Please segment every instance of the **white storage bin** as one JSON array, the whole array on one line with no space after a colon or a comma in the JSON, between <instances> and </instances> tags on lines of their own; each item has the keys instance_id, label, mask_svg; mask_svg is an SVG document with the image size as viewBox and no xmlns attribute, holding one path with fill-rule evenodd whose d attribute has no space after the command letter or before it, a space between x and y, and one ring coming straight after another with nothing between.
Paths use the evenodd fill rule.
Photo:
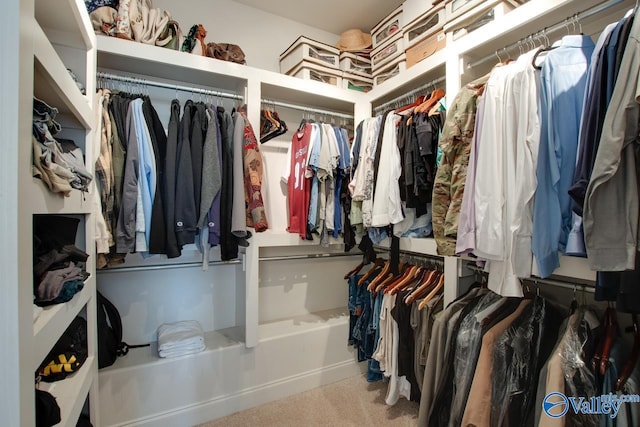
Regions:
<instances>
[{"instance_id":1,"label":"white storage bin","mask_svg":"<svg viewBox=\"0 0 640 427\"><path fill-rule=\"evenodd\" d=\"M372 70L371 59L369 55L361 55L348 52L342 52L340 55L340 69L346 73L356 74L361 76L370 78L372 74Z\"/></svg>"},{"instance_id":2,"label":"white storage bin","mask_svg":"<svg viewBox=\"0 0 640 427\"><path fill-rule=\"evenodd\" d=\"M327 44L316 41L303 36L300 36L291 46L280 55L280 72L286 74L303 61L315 63L327 67L337 69L339 68L339 59L340 51L336 48Z\"/></svg>"},{"instance_id":3,"label":"white storage bin","mask_svg":"<svg viewBox=\"0 0 640 427\"><path fill-rule=\"evenodd\" d=\"M390 39L383 45L374 50L371 55L372 68L374 75L377 69L378 70L404 53L404 41L402 33L399 33L391 39Z\"/></svg>"},{"instance_id":4,"label":"white storage bin","mask_svg":"<svg viewBox=\"0 0 640 427\"><path fill-rule=\"evenodd\" d=\"M499 3L499 0L447 0L445 3L446 22L448 23L466 13L476 8L481 8L485 11ZM514 8L528 1L529 0L506 0L507 3L511 4Z\"/></svg>"},{"instance_id":5,"label":"white storage bin","mask_svg":"<svg viewBox=\"0 0 640 427\"><path fill-rule=\"evenodd\" d=\"M437 32L443 28L445 21L445 11L444 4L442 3L422 15L412 22L404 30L404 46L406 50Z\"/></svg>"},{"instance_id":6,"label":"white storage bin","mask_svg":"<svg viewBox=\"0 0 640 427\"><path fill-rule=\"evenodd\" d=\"M371 32L372 38L372 48L375 49L383 44L391 38L402 31L402 5L397 8L372 28Z\"/></svg>"},{"instance_id":7,"label":"white storage bin","mask_svg":"<svg viewBox=\"0 0 640 427\"><path fill-rule=\"evenodd\" d=\"M444 30L448 33L452 33L452 39L456 40L465 35L470 33L504 15L514 9L513 3L506 1L501 1L497 2L487 2L490 4L473 9L444 25Z\"/></svg>"},{"instance_id":8,"label":"white storage bin","mask_svg":"<svg viewBox=\"0 0 640 427\"><path fill-rule=\"evenodd\" d=\"M380 69L374 73L373 78L373 83L374 87L379 85L383 83L393 77L397 76L402 72L406 70L406 55L402 54L390 63Z\"/></svg>"},{"instance_id":9,"label":"white storage bin","mask_svg":"<svg viewBox=\"0 0 640 427\"><path fill-rule=\"evenodd\" d=\"M364 77L360 75L344 72L342 78L342 88L347 89L354 90L366 93L370 91L373 87L373 79L370 77Z\"/></svg>"},{"instance_id":10,"label":"white storage bin","mask_svg":"<svg viewBox=\"0 0 640 427\"><path fill-rule=\"evenodd\" d=\"M334 86L341 87L342 85L342 75L340 71L332 68L326 67L308 61L304 61L299 64L287 74L296 77L308 80L316 81L330 84Z\"/></svg>"},{"instance_id":11,"label":"white storage bin","mask_svg":"<svg viewBox=\"0 0 640 427\"><path fill-rule=\"evenodd\" d=\"M405 28L414 21L430 11L433 6L434 0L405 0L402 5L402 19L401 24L403 28Z\"/></svg>"}]
</instances>

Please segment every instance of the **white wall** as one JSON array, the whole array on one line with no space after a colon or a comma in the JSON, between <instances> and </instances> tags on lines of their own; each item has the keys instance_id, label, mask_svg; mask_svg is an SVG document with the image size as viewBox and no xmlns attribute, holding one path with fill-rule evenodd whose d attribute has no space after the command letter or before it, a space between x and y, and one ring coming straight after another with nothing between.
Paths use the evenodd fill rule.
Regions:
<instances>
[{"instance_id":1,"label":"white wall","mask_svg":"<svg viewBox=\"0 0 640 427\"><path fill-rule=\"evenodd\" d=\"M190 0L186 2L177 2L169 0L154 0L153 5L169 11L174 19L179 22L182 31L186 35L193 24L202 24L207 31L206 41L238 44L244 51L248 65L272 71L279 72L279 55L285 50L301 35L329 44L335 45L339 39L339 35L334 34L240 4L230 0Z\"/></svg>"}]
</instances>

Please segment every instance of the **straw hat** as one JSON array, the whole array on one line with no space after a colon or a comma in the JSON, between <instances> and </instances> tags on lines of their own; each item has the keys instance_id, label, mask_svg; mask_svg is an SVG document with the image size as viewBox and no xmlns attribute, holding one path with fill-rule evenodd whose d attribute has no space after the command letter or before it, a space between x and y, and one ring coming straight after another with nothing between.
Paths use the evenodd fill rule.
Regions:
<instances>
[{"instance_id":1,"label":"straw hat","mask_svg":"<svg viewBox=\"0 0 640 427\"><path fill-rule=\"evenodd\" d=\"M336 47L342 51L350 52L361 51L371 47L372 42L372 38L370 34L362 32L360 29L351 29L342 33Z\"/></svg>"}]
</instances>

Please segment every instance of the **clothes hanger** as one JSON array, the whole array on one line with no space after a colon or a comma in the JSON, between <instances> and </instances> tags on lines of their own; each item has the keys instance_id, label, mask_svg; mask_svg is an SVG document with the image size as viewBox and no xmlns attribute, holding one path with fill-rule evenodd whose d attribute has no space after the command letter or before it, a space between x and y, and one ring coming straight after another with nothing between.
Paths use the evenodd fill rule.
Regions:
<instances>
[{"instance_id":1,"label":"clothes hanger","mask_svg":"<svg viewBox=\"0 0 640 427\"><path fill-rule=\"evenodd\" d=\"M418 113L427 112L439 101L443 98L445 94L444 90L440 89L435 89L431 94L428 100L427 100L420 105L414 109L414 113Z\"/></svg>"},{"instance_id":2,"label":"clothes hanger","mask_svg":"<svg viewBox=\"0 0 640 427\"><path fill-rule=\"evenodd\" d=\"M406 273L402 278L402 279L395 282L390 286L385 289L385 293L395 294L401 290L406 288L409 284L414 283L419 275L420 275L421 267L415 265L411 265L408 269ZM375 290L378 291L378 289Z\"/></svg>"},{"instance_id":3,"label":"clothes hanger","mask_svg":"<svg viewBox=\"0 0 640 427\"><path fill-rule=\"evenodd\" d=\"M578 303L576 297L576 288L577 288L574 284L573 291L573 299L570 305L569 310L569 315L570 315L574 314L578 306Z\"/></svg>"},{"instance_id":4,"label":"clothes hanger","mask_svg":"<svg viewBox=\"0 0 640 427\"><path fill-rule=\"evenodd\" d=\"M383 281L387 278L390 273L391 261L390 259L387 259L382 267L382 271L370 282L367 288L371 293L382 281Z\"/></svg>"},{"instance_id":5,"label":"clothes hanger","mask_svg":"<svg viewBox=\"0 0 640 427\"><path fill-rule=\"evenodd\" d=\"M544 28L543 31L544 36L547 41L547 46L540 49L535 53L532 59L532 66L537 70L541 70L542 67L536 64L537 58L538 60L539 55L544 53L549 52L557 48L559 46L555 46L551 45L546 32L546 28Z\"/></svg>"},{"instance_id":6,"label":"clothes hanger","mask_svg":"<svg viewBox=\"0 0 640 427\"><path fill-rule=\"evenodd\" d=\"M629 358L615 384L615 389L618 391L622 390L626 382L634 371L640 355L640 331L638 323L638 316L635 314L631 314L632 318L634 339L632 349Z\"/></svg>"},{"instance_id":7,"label":"clothes hanger","mask_svg":"<svg viewBox=\"0 0 640 427\"><path fill-rule=\"evenodd\" d=\"M396 115L397 114L401 113L416 107L426 100L424 95L420 95L415 101L407 105L398 108L394 111Z\"/></svg>"},{"instance_id":8,"label":"clothes hanger","mask_svg":"<svg viewBox=\"0 0 640 427\"><path fill-rule=\"evenodd\" d=\"M390 285L392 286L404 278L409 272L411 265L402 261L399 265L399 274L395 276L390 275L380 284L376 287L375 292L377 293L379 289L383 289Z\"/></svg>"},{"instance_id":9,"label":"clothes hanger","mask_svg":"<svg viewBox=\"0 0 640 427\"><path fill-rule=\"evenodd\" d=\"M444 276L438 271L434 269L432 270L428 270L423 279L416 287L414 291L405 299L405 304L411 304L417 300L435 286L436 286L441 276Z\"/></svg>"},{"instance_id":10,"label":"clothes hanger","mask_svg":"<svg viewBox=\"0 0 640 427\"><path fill-rule=\"evenodd\" d=\"M604 376L609 364L609 356L618 332L617 318L615 310L613 307L608 307L608 316L605 321L605 330L604 330L602 351L600 355L599 368L600 375Z\"/></svg>"},{"instance_id":11,"label":"clothes hanger","mask_svg":"<svg viewBox=\"0 0 640 427\"><path fill-rule=\"evenodd\" d=\"M366 280L371 276L376 269L383 266L386 260L385 260L381 258L376 258L374 262L372 267L363 276L358 282L358 286L359 286L363 285Z\"/></svg>"},{"instance_id":12,"label":"clothes hanger","mask_svg":"<svg viewBox=\"0 0 640 427\"><path fill-rule=\"evenodd\" d=\"M436 295L443 289L444 285L444 274L440 275L439 279L436 285L432 290L420 303L418 307L419 311L423 310L432 299Z\"/></svg>"},{"instance_id":13,"label":"clothes hanger","mask_svg":"<svg viewBox=\"0 0 640 427\"><path fill-rule=\"evenodd\" d=\"M354 268L347 273L345 274L344 279L346 280L348 279L359 272L363 268L365 264L365 260L363 256L363 260Z\"/></svg>"}]
</instances>

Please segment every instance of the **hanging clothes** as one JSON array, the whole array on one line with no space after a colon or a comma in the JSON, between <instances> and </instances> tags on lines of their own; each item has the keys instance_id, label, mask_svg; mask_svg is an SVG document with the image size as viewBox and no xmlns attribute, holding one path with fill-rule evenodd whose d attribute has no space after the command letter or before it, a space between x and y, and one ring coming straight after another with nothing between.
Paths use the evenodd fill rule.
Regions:
<instances>
[{"instance_id":1,"label":"hanging clothes","mask_svg":"<svg viewBox=\"0 0 640 427\"><path fill-rule=\"evenodd\" d=\"M637 247L638 214L637 156L635 152L635 142L638 132L639 108L637 102L638 63L640 62L638 39L640 35L640 23L634 18L609 107L605 115L602 134L590 181L586 192L584 210L584 222L585 242L591 268L603 271L621 271L627 269L634 270Z\"/></svg>"},{"instance_id":2,"label":"hanging clothes","mask_svg":"<svg viewBox=\"0 0 640 427\"><path fill-rule=\"evenodd\" d=\"M443 156L436 174L433 192L433 230L439 255L454 255L459 214L463 195L469 157L475 124L475 117L477 109L477 99L482 93L489 76L487 75L464 86L458 93L449 107L439 143Z\"/></svg>"},{"instance_id":3,"label":"hanging clothes","mask_svg":"<svg viewBox=\"0 0 640 427\"><path fill-rule=\"evenodd\" d=\"M568 192L575 170L579 129L586 84L586 74L595 45L589 36L563 36L560 46L548 53L542 66L540 92L541 130L540 145L536 177L538 182L535 197L533 223L535 232L532 237L532 246L539 272L540 277L548 277L559 265L559 251L565 252L567 240L572 227L571 202Z\"/></svg>"}]
</instances>

